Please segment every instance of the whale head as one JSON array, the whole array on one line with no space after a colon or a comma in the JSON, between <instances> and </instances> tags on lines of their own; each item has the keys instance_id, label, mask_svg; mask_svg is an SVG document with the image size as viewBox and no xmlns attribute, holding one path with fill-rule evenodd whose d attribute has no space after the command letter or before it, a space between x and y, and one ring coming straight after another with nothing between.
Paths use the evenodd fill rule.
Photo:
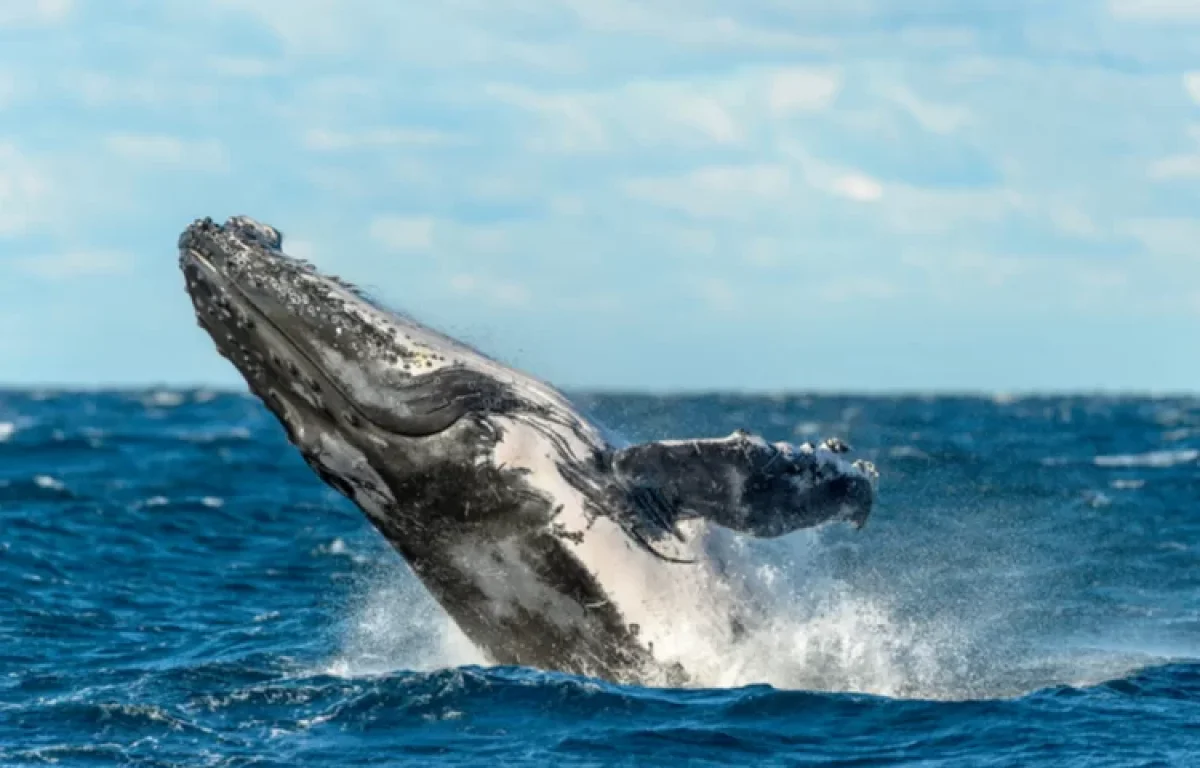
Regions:
<instances>
[{"instance_id":1,"label":"whale head","mask_svg":"<svg viewBox=\"0 0 1200 768\"><path fill-rule=\"evenodd\" d=\"M407 437L422 437L442 432L473 410L503 411L518 406L512 388L535 389L553 398L553 393L490 359L458 342L380 306L340 279L319 273L308 263L288 256L282 251L282 235L275 229L246 217L232 217L222 226L207 218L191 224L179 238L180 263L199 323L212 338L220 353L235 365L249 385L292 430L305 418L316 415L348 432L368 426L381 433Z\"/></svg>"}]
</instances>

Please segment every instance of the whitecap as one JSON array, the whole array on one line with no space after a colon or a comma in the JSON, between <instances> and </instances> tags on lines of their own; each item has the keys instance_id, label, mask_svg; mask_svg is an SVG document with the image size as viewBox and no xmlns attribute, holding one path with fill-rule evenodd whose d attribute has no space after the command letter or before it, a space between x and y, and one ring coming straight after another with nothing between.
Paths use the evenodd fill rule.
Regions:
<instances>
[{"instance_id":1,"label":"whitecap","mask_svg":"<svg viewBox=\"0 0 1200 768\"><path fill-rule=\"evenodd\" d=\"M1057 457L1047 457L1040 459L1039 463L1043 466L1050 467L1066 466L1071 463L1071 459L1059 456Z\"/></svg>"},{"instance_id":2,"label":"whitecap","mask_svg":"<svg viewBox=\"0 0 1200 768\"><path fill-rule=\"evenodd\" d=\"M891 447L888 452L889 457L894 458L903 458L927 460L931 458L927 453L914 446L903 445Z\"/></svg>"},{"instance_id":3,"label":"whitecap","mask_svg":"<svg viewBox=\"0 0 1200 768\"><path fill-rule=\"evenodd\" d=\"M1140 454L1124 454L1101 456L1094 457L1093 462L1097 467L1138 467L1167 468L1196 461L1200 456L1200 450L1192 449L1185 450L1156 451Z\"/></svg>"},{"instance_id":4,"label":"whitecap","mask_svg":"<svg viewBox=\"0 0 1200 768\"><path fill-rule=\"evenodd\" d=\"M38 487L49 490L64 490L65 484L60 480L48 475L38 475L34 477L34 482Z\"/></svg>"},{"instance_id":5,"label":"whitecap","mask_svg":"<svg viewBox=\"0 0 1200 768\"><path fill-rule=\"evenodd\" d=\"M1162 433L1162 440L1166 442L1176 442L1187 439L1197 433L1197 430L1192 428L1181 428L1166 431Z\"/></svg>"},{"instance_id":6,"label":"whitecap","mask_svg":"<svg viewBox=\"0 0 1200 768\"><path fill-rule=\"evenodd\" d=\"M227 440L248 440L251 436L251 431L242 425L228 428L217 428L177 433L179 438L185 442L202 444Z\"/></svg>"},{"instance_id":7,"label":"whitecap","mask_svg":"<svg viewBox=\"0 0 1200 768\"><path fill-rule=\"evenodd\" d=\"M1141 479L1115 479L1110 484L1111 488L1119 490L1134 490L1142 488L1145 484L1145 480Z\"/></svg>"},{"instance_id":8,"label":"whitecap","mask_svg":"<svg viewBox=\"0 0 1200 768\"><path fill-rule=\"evenodd\" d=\"M814 422L802 422L794 426L793 434L799 436L811 436L819 434L821 428L819 423Z\"/></svg>"},{"instance_id":9,"label":"whitecap","mask_svg":"<svg viewBox=\"0 0 1200 768\"><path fill-rule=\"evenodd\" d=\"M150 393L147 397L143 399L143 403L148 406L168 408L179 406L184 402L185 398L184 394L176 391L166 390L161 390Z\"/></svg>"},{"instance_id":10,"label":"whitecap","mask_svg":"<svg viewBox=\"0 0 1200 768\"><path fill-rule=\"evenodd\" d=\"M0 422L0 442L6 442L16 431L16 425L11 422Z\"/></svg>"}]
</instances>

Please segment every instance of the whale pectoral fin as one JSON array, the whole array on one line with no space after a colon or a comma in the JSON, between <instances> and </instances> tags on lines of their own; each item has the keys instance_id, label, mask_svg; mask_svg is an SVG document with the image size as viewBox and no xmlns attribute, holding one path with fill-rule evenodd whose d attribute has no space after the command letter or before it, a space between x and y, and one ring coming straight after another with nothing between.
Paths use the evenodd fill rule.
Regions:
<instances>
[{"instance_id":1,"label":"whale pectoral fin","mask_svg":"<svg viewBox=\"0 0 1200 768\"><path fill-rule=\"evenodd\" d=\"M874 498L875 469L866 462L844 460L845 446L839 441L828 441L817 448L807 445L797 447L784 443L773 444L740 430L725 438L648 442L613 452L613 471L624 485L640 496L652 491L654 519L671 527L678 521L699 517L736 531L760 537L773 537L833 520L848 520L860 528L870 513Z\"/></svg>"}]
</instances>

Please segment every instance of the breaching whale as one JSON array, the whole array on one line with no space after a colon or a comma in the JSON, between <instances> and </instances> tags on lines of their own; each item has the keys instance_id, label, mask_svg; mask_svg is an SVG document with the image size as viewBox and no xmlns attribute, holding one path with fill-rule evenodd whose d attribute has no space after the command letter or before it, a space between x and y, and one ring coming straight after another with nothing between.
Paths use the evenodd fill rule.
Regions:
<instances>
[{"instance_id":1,"label":"breaching whale","mask_svg":"<svg viewBox=\"0 0 1200 768\"><path fill-rule=\"evenodd\" d=\"M868 462L847 460L847 447L835 438L817 446L774 443L739 430L730 436L618 445L550 386L371 300L352 286L285 254L279 231L246 217L233 217L222 226L207 218L191 224L178 239L180 264L199 324L281 423L290 441L320 478L357 504L469 639L494 663L522 665L624 681L677 680L688 673L671 641L680 604L703 608L722 588L719 567L705 543L705 530L770 538L836 520L863 526L873 506L877 473ZM740 618L725 609L708 611L714 632L737 633Z\"/></svg>"}]
</instances>

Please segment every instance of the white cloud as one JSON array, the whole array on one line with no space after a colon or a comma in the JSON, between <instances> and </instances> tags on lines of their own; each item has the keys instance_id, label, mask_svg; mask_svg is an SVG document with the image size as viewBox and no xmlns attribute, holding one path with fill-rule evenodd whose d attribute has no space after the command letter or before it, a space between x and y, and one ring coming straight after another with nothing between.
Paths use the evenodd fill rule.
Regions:
<instances>
[{"instance_id":1,"label":"white cloud","mask_svg":"<svg viewBox=\"0 0 1200 768\"><path fill-rule=\"evenodd\" d=\"M53 189L51 178L13 144L0 141L0 237L21 234L48 218L47 208Z\"/></svg>"},{"instance_id":2,"label":"white cloud","mask_svg":"<svg viewBox=\"0 0 1200 768\"><path fill-rule=\"evenodd\" d=\"M285 66L280 62L262 58L243 56L215 56L209 62L209 66L216 74L227 77L252 79L281 74L286 70Z\"/></svg>"},{"instance_id":3,"label":"white cloud","mask_svg":"<svg viewBox=\"0 0 1200 768\"><path fill-rule=\"evenodd\" d=\"M1200 0L1110 0L1109 7L1115 18L1154 21L1200 21Z\"/></svg>"},{"instance_id":4,"label":"white cloud","mask_svg":"<svg viewBox=\"0 0 1200 768\"><path fill-rule=\"evenodd\" d=\"M1087 239L1096 239L1102 237L1105 233L1092 217L1079 208L1067 205L1055 205L1048 209L1047 214L1051 222L1057 231L1070 236Z\"/></svg>"},{"instance_id":5,"label":"white cloud","mask_svg":"<svg viewBox=\"0 0 1200 768\"><path fill-rule=\"evenodd\" d=\"M751 144L749 137L761 127L800 111L818 111L830 108L841 86L841 74L829 68L748 68L721 75L671 80L637 80L616 88L552 93L509 84L492 84L485 89L486 96L521 110L536 118L541 125L529 132L528 146L541 151L582 152L629 150L659 146L690 148Z\"/></svg>"},{"instance_id":6,"label":"white cloud","mask_svg":"<svg viewBox=\"0 0 1200 768\"><path fill-rule=\"evenodd\" d=\"M372 220L369 229L370 237L390 250L402 252L429 251L434 243L435 223L434 218L423 216L380 216Z\"/></svg>"},{"instance_id":7,"label":"white cloud","mask_svg":"<svg viewBox=\"0 0 1200 768\"><path fill-rule=\"evenodd\" d=\"M472 197L481 201L512 203L520 201L526 201L535 196L534 189L535 185L530 184L531 179L527 177L518 178L512 175L486 175L466 180L466 187Z\"/></svg>"},{"instance_id":8,"label":"white cloud","mask_svg":"<svg viewBox=\"0 0 1200 768\"><path fill-rule=\"evenodd\" d=\"M721 144L734 143L740 140L742 132L735 118L721 103L714 99L701 97L681 98L673 107L673 113L680 123L694 128L714 142Z\"/></svg>"},{"instance_id":9,"label":"white cloud","mask_svg":"<svg viewBox=\"0 0 1200 768\"><path fill-rule=\"evenodd\" d=\"M380 28L376 15L361 3L333 0L215 0L216 7L240 12L256 19L289 47L311 53L331 53L351 49L357 28Z\"/></svg>"},{"instance_id":10,"label":"white cloud","mask_svg":"<svg viewBox=\"0 0 1200 768\"><path fill-rule=\"evenodd\" d=\"M109 152L121 158L160 166L216 171L223 171L228 169L228 156L222 144L214 140L186 140L175 136L151 134L114 133L105 137L104 142Z\"/></svg>"},{"instance_id":11,"label":"white cloud","mask_svg":"<svg viewBox=\"0 0 1200 768\"><path fill-rule=\"evenodd\" d=\"M491 291L495 301L510 306L524 306L528 304L530 299L530 292L525 286L511 281L501 281L491 286Z\"/></svg>"},{"instance_id":12,"label":"white cloud","mask_svg":"<svg viewBox=\"0 0 1200 768\"><path fill-rule=\"evenodd\" d=\"M870 202L878 200L883 196L884 190L882 184L876 180L863 174L853 173L838 178L833 185L833 190L835 194L860 202Z\"/></svg>"},{"instance_id":13,"label":"white cloud","mask_svg":"<svg viewBox=\"0 0 1200 768\"><path fill-rule=\"evenodd\" d=\"M127 254L110 251L78 251L51 255L21 259L16 262L17 268L26 273L47 280L61 280L75 278L125 273L131 268L131 259Z\"/></svg>"},{"instance_id":14,"label":"white cloud","mask_svg":"<svg viewBox=\"0 0 1200 768\"><path fill-rule=\"evenodd\" d=\"M1200 241L1200 218L1157 217L1132 219L1121 225L1120 230L1140 241L1149 253L1155 256L1173 258L1181 257L1192 264L1200 264L1196 259L1197 245Z\"/></svg>"},{"instance_id":15,"label":"white cloud","mask_svg":"<svg viewBox=\"0 0 1200 768\"><path fill-rule=\"evenodd\" d=\"M726 280L714 277L689 278L689 284L693 292L712 309L719 312L732 312L738 310L742 303L735 288Z\"/></svg>"},{"instance_id":16,"label":"white cloud","mask_svg":"<svg viewBox=\"0 0 1200 768\"><path fill-rule=\"evenodd\" d=\"M54 25L63 23L70 17L74 5L72 0L0 0L0 27L13 27L37 25Z\"/></svg>"},{"instance_id":17,"label":"white cloud","mask_svg":"<svg viewBox=\"0 0 1200 768\"><path fill-rule=\"evenodd\" d=\"M906 254L902 259L902 263L925 272L931 281L957 295L971 296L970 288L999 288L1005 286L1015 278L1029 271L1034 262L1027 259L975 251L943 253L923 252Z\"/></svg>"},{"instance_id":18,"label":"white cloud","mask_svg":"<svg viewBox=\"0 0 1200 768\"><path fill-rule=\"evenodd\" d=\"M669 229L664 238L669 244L670 252L679 254L689 258L710 256L717 252L718 240L715 234L709 229L701 229L686 227L679 229Z\"/></svg>"},{"instance_id":19,"label":"white cloud","mask_svg":"<svg viewBox=\"0 0 1200 768\"><path fill-rule=\"evenodd\" d=\"M772 113L783 115L798 111L821 110L829 107L841 86L841 79L837 74L829 71L806 69L791 69L777 72L770 76L768 90L768 102Z\"/></svg>"},{"instance_id":20,"label":"white cloud","mask_svg":"<svg viewBox=\"0 0 1200 768\"><path fill-rule=\"evenodd\" d=\"M964 225L1001 221L1015 213L1028 210L1029 204L1024 195L1013 189L998 187L964 190L949 190L892 184L889 188L882 211L888 225L895 232L934 234L946 233Z\"/></svg>"},{"instance_id":21,"label":"white cloud","mask_svg":"<svg viewBox=\"0 0 1200 768\"><path fill-rule=\"evenodd\" d=\"M585 27L593 31L655 37L674 44L705 48L827 49L830 43L819 39L746 24L728 16L716 13L700 2L668 5L643 3L632 0L557 0L560 4L571 10Z\"/></svg>"},{"instance_id":22,"label":"white cloud","mask_svg":"<svg viewBox=\"0 0 1200 768\"><path fill-rule=\"evenodd\" d=\"M948 303L967 304L997 300L1010 307L1013 299L1019 299L1018 307L1022 310L1035 307L1111 313L1113 306L1119 304L1124 312L1168 309L1177 302L1176 298L1166 299L1162 291L1156 291L1156 299L1148 303L1131 291L1129 265L1096 263L1085 259L1067 259L1051 256L1018 256L978 251L960 252L930 252L905 254L902 260L905 265L916 268L924 275L926 287L930 294Z\"/></svg>"},{"instance_id":23,"label":"white cloud","mask_svg":"<svg viewBox=\"0 0 1200 768\"><path fill-rule=\"evenodd\" d=\"M720 194L744 194L752 197L766 199L777 199L786 193L790 184L790 175L786 168L770 164L741 166L712 166L700 169L690 174L688 178L700 189Z\"/></svg>"},{"instance_id":24,"label":"white cloud","mask_svg":"<svg viewBox=\"0 0 1200 768\"><path fill-rule=\"evenodd\" d=\"M450 287L458 294L481 297L499 305L518 308L528 306L532 293L523 285L516 282L471 274L461 273L450 278Z\"/></svg>"},{"instance_id":25,"label":"white cloud","mask_svg":"<svg viewBox=\"0 0 1200 768\"><path fill-rule=\"evenodd\" d=\"M621 311L625 304L620 296L608 294L596 294L592 295L559 296L554 298L554 306L562 310L578 314L603 314L612 315Z\"/></svg>"},{"instance_id":26,"label":"white cloud","mask_svg":"<svg viewBox=\"0 0 1200 768\"><path fill-rule=\"evenodd\" d=\"M1030 207L1027 198L1016 190L1004 187L945 189L889 181L886 190L881 182L859 171L819 160L797 143L785 142L781 148L782 153L793 161L801 178L810 187L837 197L847 198L860 202L877 202L879 221L893 232L911 234L939 234L948 232L965 223L994 222Z\"/></svg>"},{"instance_id":27,"label":"white cloud","mask_svg":"<svg viewBox=\"0 0 1200 768\"><path fill-rule=\"evenodd\" d=\"M200 85L172 78L136 77L120 77L97 71L67 72L61 80L68 91L75 93L82 102L88 106L103 107L119 105L130 105L161 108L181 104L205 106L214 104L218 97L218 88L210 84Z\"/></svg>"},{"instance_id":28,"label":"white cloud","mask_svg":"<svg viewBox=\"0 0 1200 768\"><path fill-rule=\"evenodd\" d=\"M581 216L586 212L586 204L578 197L574 195L556 195L550 199L549 205L550 210L557 215L562 216L576 217Z\"/></svg>"},{"instance_id":29,"label":"white cloud","mask_svg":"<svg viewBox=\"0 0 1200 768\"><path fill-rule=\"evenodd\" d=\"M608 147L608 132L585 97L570 95L548 95L532 90L509 85L494 85L486 88L486 94L499 101L535 114L548 124L545 132L530 138L531 148L553 151L582 152L599 150Z\"/></svg>"},{"instance_id":30,"label":"white cloud","mask_svg":"<svg viewBox=\"0 0 1200 768\"><path fill-rule=\"evenodd\" d=\"M711 166L698 169L682 176L632 179L624 184L626 194L632 198L679 210L697 217L739 218L755 211L765 203L777 202L788 194L791 187L790 173L787 168L779 165L762 164L739 166Z\"/></svg>"},{"instance_id":31,"label":"white cloud","mask_svg":"<svg viewBox=\"0 0 1200 768\"><path fill-rule=\"evenodd\" d=\"M914 25L901 28L898 32L898 39L906 46L924 51L941 48L960 49L970 49L977 45L979 36L975 29L965 26L932 26Z\"/></svg>"},{"instance_id":32,"label":"white cloud","mask_svg":"<svg viewBox=\"0 0 1200 768\"><path fill-rule=\"evenodd\" d=\"M842 303L863 300L867 301L890 299L900 294L898 285L879 277L869 276L848 276L829 280L821 285L818 291L818 296L821 300L831 303Z\"/></svg>"},{"instance_id":33,"label":"white cloud","mask_svg":"<svg viewBox=\"0 0 1200 768\"><path fill-rule=\"evenodd\" d=\"M497 253L507 251L511 246L511 234L503 228L495 227L467 228L463 234L464 242L472 252Z\"/></svg>"},{"instance_id":34,"label":"white cloud","mask_svg":"<svg viewBox=\"0 0 1200 768\"><path fill-rule=\"evenodd\" d=\"M1149 174L1152 179L1161 180L1194 179L1200 179L1200 152L1190 154L1183 154L1166 157L1154 162L1150 167Z\"/></svg>"},{"instance_id":35,"label":"white cloud","mask_svg":"<svg viewBox=\"0 0 1200 768\"><path fill-rule=\"evenodd\" d=\"M319 129L313 129L306 132L303 138L303 144L307 149L328 152L345 150L370 149L394 146L432 146L453 144L460 141L450 134L435 130L415 128L378 128L350 133Z\"/></svg>"},{"instance_id":36,"label":"white cloud","mask_svg":"<svg viewBox=\"0 0 1200 768\"><path fill-rule=\"evenodd\" d=\"M961 107L934 103L922 99L905 86L896 86L887 94L888 98L909 113L925 129L934 133L944 135L954 133L965 125L969 118L969 112Z\"/></svg>"},{"instance_id":37,"label":"white cloud","mask_svg":"<svg viewBox=\"0 0 1200 768\"><path fill-rule=\"evenodd\" d=\"M8 106L16 99L19 90L17 80L15 76L8 72L0 71L0 110Z\"/></svg>"},{"instance_id":38,"label":"white cloud","mask_svg":"<svg viewBox=\"0 0 1200 768\"><path fill-rule=\"evenodd\" d=\"M783 262L783 245L776 238L760 237L751 237L742 250L742 258L747 262L762 267L774 267Z\"/></svg>"},{"instance_id":39,"label":"white cloud","mask_svg":"<svg viewBox=\"0 0 1200 768\"><path fill-rule=\"evenodd\" d=\"M1200 105L1200 71L1192 71L1184 74L1183 79L1183 84L1185 91L1196 104Z\"/></svg>"},{"instance_id":40,"label":"white cloud","mask_svg":"<svg viewBox=\"0 0 1200 768\"><path fill-rule=\"evenodd\" d=\"M482 6L460 0L441 3L392 3L373 0L215 0L216 8L251 18L271 32L291 54L304 57L335 55L349 60L367 58L423 65L425 77L431 67L515 65L558 73L579 69L579 52L570 45L555 41L521 39L508 32L510 20L497 11L498 2ZM522 18L535 17L542 9L531 7L519 10ZM500 25L488 25L488 14L499 17Z\"/></svg>"}]
</instances>

